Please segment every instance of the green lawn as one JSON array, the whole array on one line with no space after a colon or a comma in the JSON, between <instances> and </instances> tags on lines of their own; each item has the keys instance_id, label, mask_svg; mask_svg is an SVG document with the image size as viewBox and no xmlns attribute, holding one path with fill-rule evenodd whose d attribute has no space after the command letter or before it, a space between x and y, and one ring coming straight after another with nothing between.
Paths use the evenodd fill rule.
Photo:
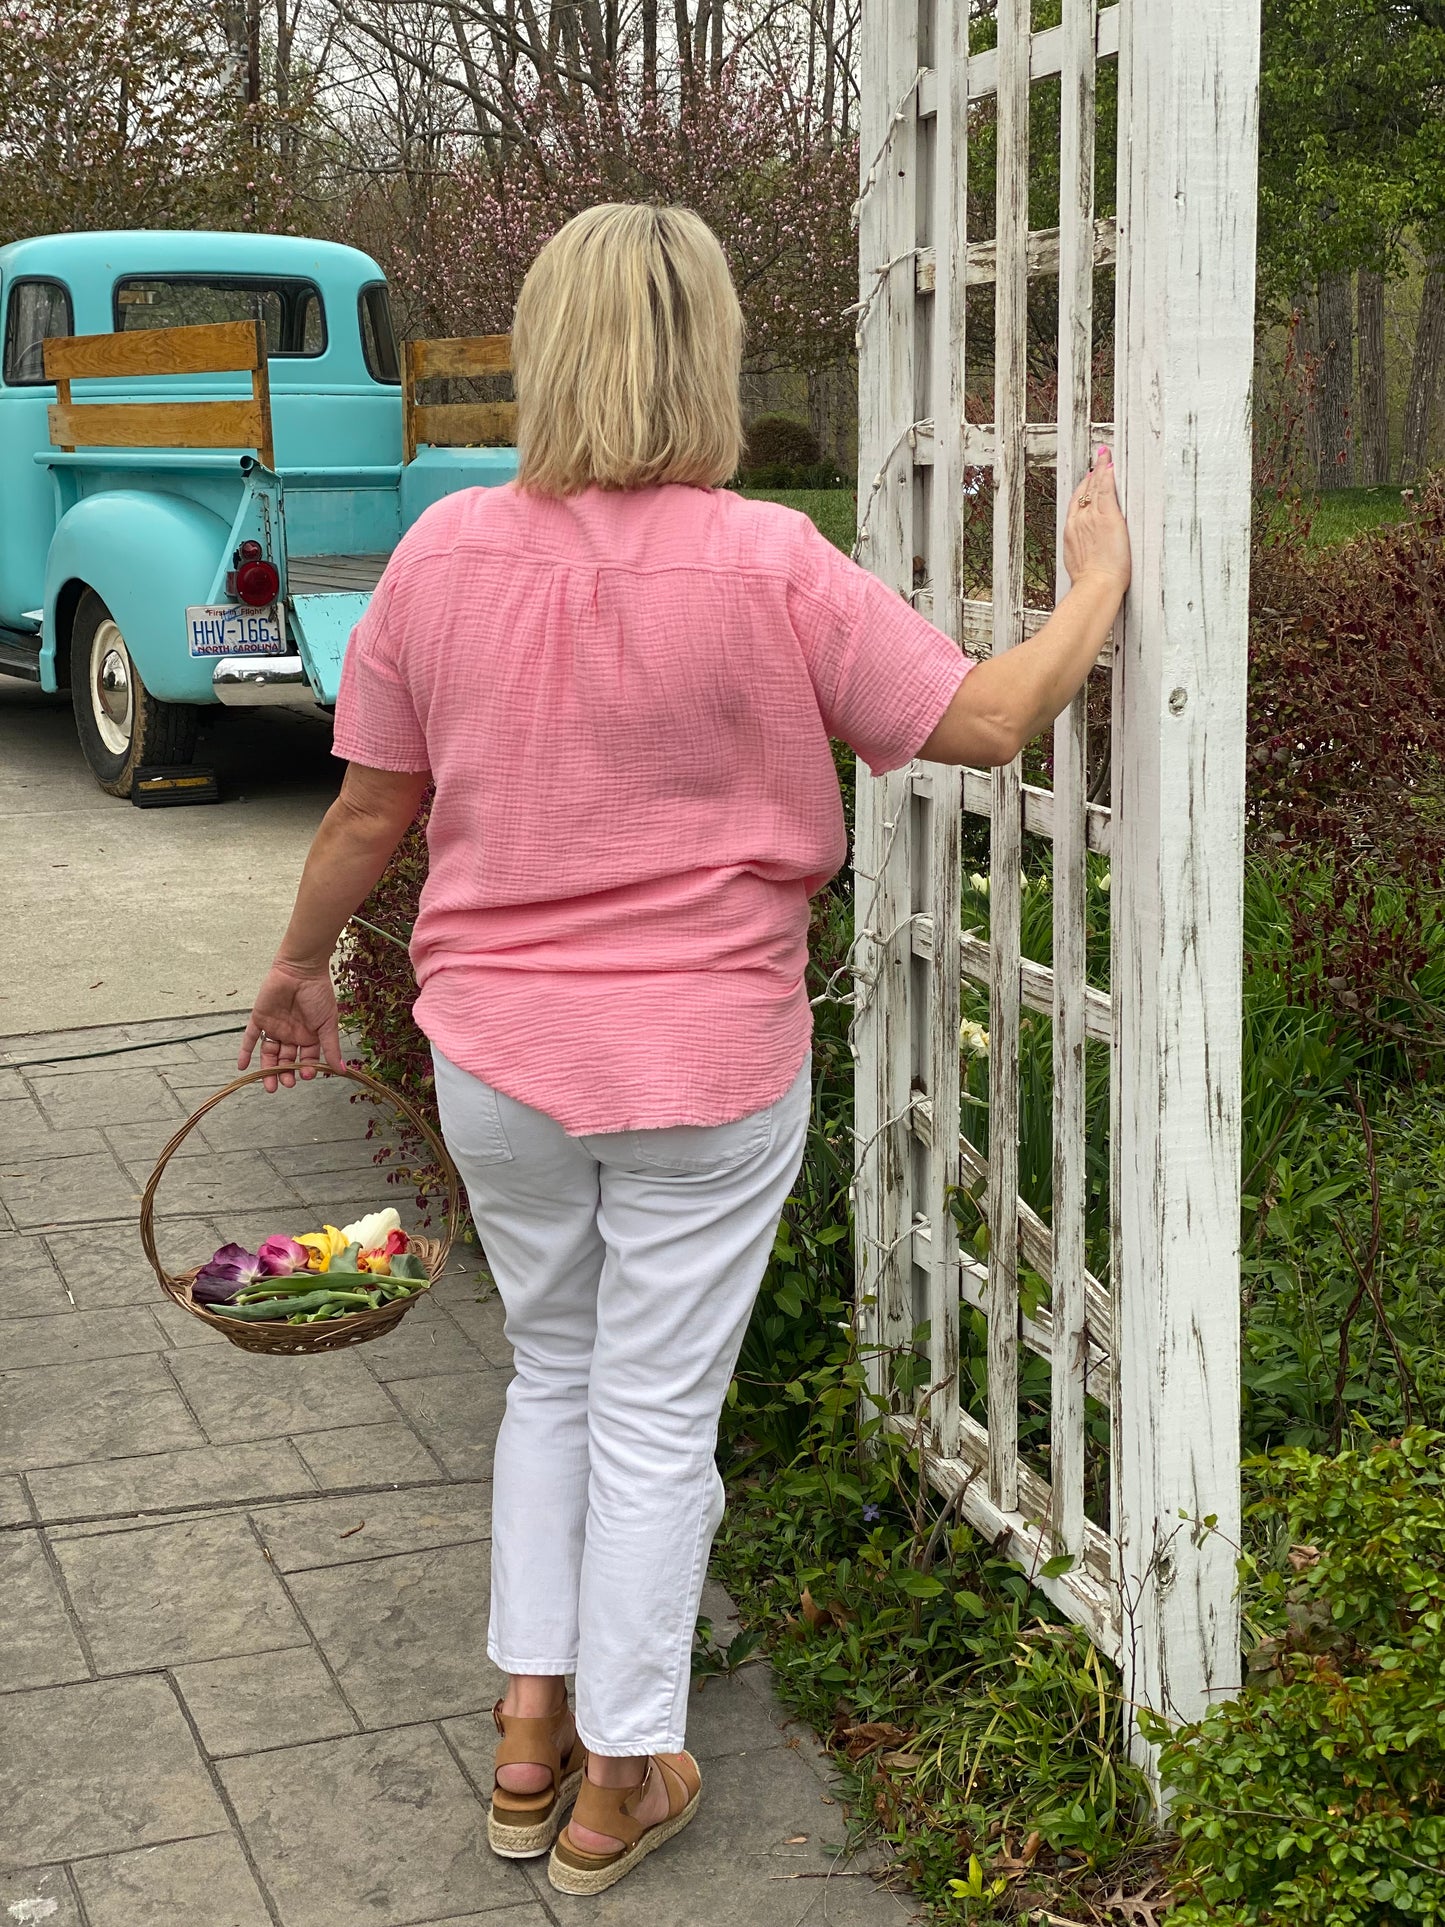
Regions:
<instances>
[{"instance_id":1,"label":"green lawn","mask_svg":"<svg viewBox=\"0 0 1445 1927\"><path fill-rule=\"evenodd\" d=\"M1333 545L1353 538L1381 525L1402 520L1409 509L1398 486L1344 489L1300 495L1299 506L1312 518L1310 545L1317 548Z\"/></svg>"},{"instance_id":2,"label":"green lawn","mask_svg":"<svg viewBox=\"0 0 1445 1927\"><path fill-rule=\"evenodd\" d=\"M1347 540L1382 524L1402 520L1409 508L1398 487L1346 489L1302 496L1299 503L1312 516L1311 545L1319 548ZM770 491L740 490L752 499L776 501L806 514L827 538L845 552L851 552L856 532L855 496L849 489Z\"/></svg>"},{"instance_id":3,"label":"green lawn","mask_svg":"<svg viewBox=\"0 0 1445 1927\"><path fill-rule=\"evenodd\" d=\"M829 540L846 553L851 552L856 534L856 514L854 493L847 489L771 491L746 489L738 491L751 499L774 501L799 511L808 517Z\"/></svg>"}]
</instances>

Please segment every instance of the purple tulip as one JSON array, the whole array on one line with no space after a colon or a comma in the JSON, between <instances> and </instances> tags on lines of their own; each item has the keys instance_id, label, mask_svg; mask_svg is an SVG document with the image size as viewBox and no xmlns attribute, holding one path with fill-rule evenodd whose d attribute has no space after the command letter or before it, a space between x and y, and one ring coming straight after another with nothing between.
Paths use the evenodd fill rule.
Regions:
<instances>
[{"instance_id":1,"label":"purple tulip","mask_svg":"<svg viewBox=\"0 0 1445 1927\"><path fill-rule=\"evenodd\" d=\"M269 1278L288 1276L306 1267L307 1249L289 1236L279 1234L265 1240L256 1254L235 1243L224 1245L200 1271L192 1287L192 1298L203 1303L229 1303L241 1291Z\"/></svg>"},{"instance_id":2,"label":"purple tulip","mask_svg":"<svg viewBox=\"0 0 1445 1927\"><path fill-rule=\"evenodd\" d=\"M238 1292L269 1274L263 1268L258 1254L247 1252L240 1244L230 1243L221 1247L199 1272L192 1287L192 1298L204 1303L224 1303L232 1301Z\"/></svg>"}]
</instances>

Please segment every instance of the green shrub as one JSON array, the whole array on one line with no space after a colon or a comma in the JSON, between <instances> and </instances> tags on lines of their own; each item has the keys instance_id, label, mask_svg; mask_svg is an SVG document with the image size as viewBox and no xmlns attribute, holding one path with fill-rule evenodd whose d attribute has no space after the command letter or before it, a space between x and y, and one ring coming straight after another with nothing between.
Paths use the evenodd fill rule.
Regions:
<instances>
[{"instance_id":1,"label":"green shrub","mask_svg":"<svg viewBox=\"0 0 1445 1927\"><path fill-rule=\"evenodd\" d=\"M814 466L823 459L817 436L807 423L781 414L771 414L756 418L746 430L746 446L742 464L745 471L774 466L794 468Z\"/></svg>"},{"instance_id":2,"label":"green shrub","mask_svg":"<svg viewBox=\"0 0 1445 1927\"><path fill-rule=\"evenodd\" d=\"M913 1889L953 1921L980 1917L962 1877L973 1855L990 1886L1009 1860L1009 1838L1032 1841L1024 1887L1011 1891L1016 1904L1060 1896L1082 1877L1092 1881L1140 1844L1144 1786L1122 1747L1123 1707L1117 1677L1078 1627L1060 1623L1020 1569L951 1516L927 1488L911 1442L882 1426L855 1340L835 1333L829 1358L795 1387L804 1416L794 1460L732 1485L731 1502L712 1559L750 1628L762 1629L781 1698L830 1740L861 1827L890 1842ZM906 1405L928 1372L916 1349L905 1345L888 1362L897 1397Z\"/></svg>"},{"instance_id":3,"label":"green shrub","mask_svg":"<svg viewBox=\"0 0 1445 1927\"><path fill-rule=\"evenodd\" d=\"M824 459L817 462L803 464L774 462L749 467L742 471L741 483L748 491L827 491L853 488L853 478L843 474L836 463Z\"/></svg>"},{"instance_id":4,"label":"green shrub","mask_svg":"<svg viewBox=\"0 0 1445 1927\"><path fill-rule=\"evenodd\" d=\"M1183 1902L1170 1918L1175 1927L1439 1927L1445 1920L1445 1483L1441 1480L1445 1435L1414 1428L1392 1443L1358 1446L1329 1459L1288 1451L1250 1467L1262 1493L1252 1521L1273 1543L1268 1554L1245 1562L1268 1634L1251 1656L1251 1691L1166 1740L1161 1763L1181 1841L1176 1874Z\"/></svg>"}]
</instances>

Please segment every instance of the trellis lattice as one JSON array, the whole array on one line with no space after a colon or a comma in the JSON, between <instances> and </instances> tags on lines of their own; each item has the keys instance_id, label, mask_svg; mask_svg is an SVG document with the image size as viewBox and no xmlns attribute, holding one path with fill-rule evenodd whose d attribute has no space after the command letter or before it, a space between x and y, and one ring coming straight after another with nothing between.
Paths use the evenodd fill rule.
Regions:
<instances>
[{"instance_id":1,"label":"trellis lattice","mask_svg":"<svg viewBox=\"0 0 1445 1927\"><path fill-rule=\"evenodd\" d=\"M888 1357L928 1321L927 1465L931 1479L1123 1667L1132 1699L1185 1718L1237 1685L1239 953L1258 1L1063 0L1059 23L1033 30L1030 0L995 0L996 47L970 53L972 0L864 0L861 119L859 558L974 653L1005 651L1042 626L1049 610L1025 606L1025 481L1029 463L1055 469L1057 592L1064 593L1063 513L1097 442L1114 446L1135 549L1135 585L1097 674L1110 678L1112 783L1108 807L1087 795L1087 691L1056 722L1051 789L1024 783L1019 763L990 772L919 763L876 781L859 769L855 862L856 1233L860 1318L877 1393L888 1391ZM1019 1027L1025 1009L1048 1015L1052 1040L1052 1206L1047 1220L1020 1198ZM1110 1049L1110 1256L1106 1280L1086 1266L1086 1050ZM961 1125L960 998L967 981L989 988L988 1154ZM1050 75L1059 79L1058 227L1029 229L1030 91ZM1028 420L1028 295L1035 276L1058 282L1057 403L1050 421ZM1053 965L1021 955L1021 863L1026 833L1051 841ZM1099 218L1095 202L1096 81L1106 60L1119 61L1118 218ZM988 939L962 929L962 824L988 818L991 886ZM970 115L992 115L997 158L994 235L969 236ZM1093 419L1095 275L1116 272L1114 422ZM969 289L992 290L992 420L968 420ZM1088 853L1112 864L1111 989L1087 982ZM969 1414L960 1384L960 1318L968 1306L987 1315L986 1424ZM1020 1452L1020 1368L1029 1352L1049 1361L1047 1454ZM1109 1516L1086 1508L1086 1397L1111 1419ZM965 518L979 513L978 471L992 476L991 594L964 579ZM962 1188L982 1198L987 1257L962 1246L953 1203ZM1046 1303L1021 1302L1020 1267L1044 1280ZM921 1413L898 1411L893 1422L912 1434Z\"/></svg>"}]
</instances>

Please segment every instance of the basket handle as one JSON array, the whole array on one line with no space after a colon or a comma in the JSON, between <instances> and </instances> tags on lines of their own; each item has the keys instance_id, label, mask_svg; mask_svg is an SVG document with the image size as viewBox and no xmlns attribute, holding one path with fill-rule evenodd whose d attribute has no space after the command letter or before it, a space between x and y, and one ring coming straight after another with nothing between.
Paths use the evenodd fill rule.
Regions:
<instances>
[{"instance_id":1,"label":"basket handle","mask_svg":"<svg viewBox=\"0 0 1445 1927\"><path fill-rule=\"evenodd\" d=\"M318 1074L351 1080L377 1098L392 1105L417 1129L435 1155L447 1188L447 1215L446 1232L436 1270L440 1271L462 1229L461 1182L440 1135L410 1100L367 1073L350 1067L339 1069L320 1061L313 1066ZM214 1108L232 1094L267 1077L276 1077L276 1070L257 1069L236 1077L205 1101L178 1130L161 1151L141 1199L139 1225L142 1247L158 1280L163 1286L184 1284L165 1270L157 1252L154 1230L154 1202L160 1182L170 1160L193 1129Z\"/></svg>"}]
</instances>

